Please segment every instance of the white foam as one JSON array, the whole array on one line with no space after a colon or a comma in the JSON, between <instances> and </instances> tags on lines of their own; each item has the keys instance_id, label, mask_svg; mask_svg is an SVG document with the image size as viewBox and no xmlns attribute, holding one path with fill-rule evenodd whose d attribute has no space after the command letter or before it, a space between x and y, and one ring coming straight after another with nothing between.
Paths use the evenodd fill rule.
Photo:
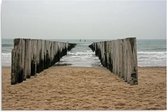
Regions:
<instances>
[{"instance_id":1,"label":"white foam","mask_svg":"<svg viewBox=\"0 0 168 112\"><path fill-rule=\"evenodd\" d=\"M138 52L138 66L166 66L166 57L167 53L165 52Z\"/></svg>"},{"instance_id":2,"label":"white foam","mask_svg":"<svg viewBox=\"0 0 168 112\"><path fill-rule=\"evenodd\" d=\"M88 50L85 52L69 52L66 54L71 55L78 56L85 55L89 55L90 56L94 54L94 52Z\"/></svg>"},{"instance_id":3,"label":"white foam","mask_svg":"<svg viewBox=\"0 0 168 112\"><path fill-rule=\"evenodd\" d=\"M86 50L85 52L79 51L81 52L68 52L67 55L62 58L61 58L60 62L56 63L59 64L63 64L67 63L65 64L70 64L72 66L76 66L87 67L98 66L102 65L100 63L100 59L99 61L98 57L95 56L94 52L93 52L90 50Z\"/></svg>"},{"instance_id":4,"label":"white foam","mask_svg":"<svg viewBox=\"0 0 168 112\"><path fill-rule=\"evenodd\" d=\"M1 53L2 66L11 66L11 53Z\"/></svg>"},{"instance_id":5,"label":"white foam","mask_svg":"<svg viewBox=\"0 0 168 112\"><path fill-rule=\"evenodd\" d=\"M81 52L83 51L77 52L68 52L67 55L62 58L61 61L72 64L72 66L78 66L76 65L83 66L91 66L96 63L97 63L101 64L100 63L99 59L93 54L95 53L90 50L85 51L87 52ZM164 52L147 52L147 51L145 52L141 51L137 53L138 62L138 66L166 66L166 55L167 55L166 51ZM11 53L1 53L2 59L2 66L11 66Z\"/></svg>"}]
</instances>

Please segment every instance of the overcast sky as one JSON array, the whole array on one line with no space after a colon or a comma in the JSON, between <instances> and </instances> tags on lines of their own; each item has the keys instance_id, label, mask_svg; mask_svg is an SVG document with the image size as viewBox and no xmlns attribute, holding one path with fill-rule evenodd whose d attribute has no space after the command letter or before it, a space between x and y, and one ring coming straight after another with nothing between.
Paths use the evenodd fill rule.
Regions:
<instances>
[{"instance_id":1,"label":"overcast sky","mask_svg":"<svg viewBox=\"0 0 168 112\"><path fill-rule=\"evenodd\" d=\"M149 38L160 39L166 39L166 0L104 0L2 0L2 38L30 37L37 38L47 39L51 38L56 39L110 39L123 38L133 36L139 39Z\"/></svg>"}]
</instances>

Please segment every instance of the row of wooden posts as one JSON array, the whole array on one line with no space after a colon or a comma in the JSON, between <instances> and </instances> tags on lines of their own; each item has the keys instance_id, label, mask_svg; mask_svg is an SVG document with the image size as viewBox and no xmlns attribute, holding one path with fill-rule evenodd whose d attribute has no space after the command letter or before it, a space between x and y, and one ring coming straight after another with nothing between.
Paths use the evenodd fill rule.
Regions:
<instances>
[{"instance_id":1,"label":"row of wooden posts","mask_svg":"<svg viewBox=\"0 0 168 112\"><path fill-rule=\"evenodd\" d=\"M103 66L105 67L128 83L132 85L138 84L138 75L137 58L137 53L136 38L128 38L124 39L121 39L109 41L105 41L93 43L90 45L89 46L94 52L95 50L95 55L98 56Z\"/></svg>"},{"instance_id":2,"label":"row of wooden posts","mask_svg":"<svg viewBox=\"0 0 168 112\"><path fill-rule=\"evenodd\" d=\"M11 80L11 84L21 83L22 82L28 78L35 75L40 72L49 67L53 65L60 60L61 57L67 54L67 51L72 49L77 44L60 42L43 40L29 39L14 39L14 47L12 50L12 58Z\"/></svg>"},{"instance_id":3,"label":"row of wooden posts","mask_svg":"<svg viewBox=\"0 0 168 112\"><path fill-rule=\"evenodd\" d=\"M52 41L43 40L29 39L14 39L14 47L12 51L12 55L11 84L14 84L22 82L28 78L35 75L40 72L49 67L53 65L60 60L61 57L67 54L67 51L72 49L76 44L72 43L68 43ZM137 55L136 38L127 38L125 39L121 39L109 41L105 41L93 43L89 46L94 52L95 50L95 55L98 56L103 66L107 68L112 72L116 74L121 78L128 83L132 85L138 84L138 74L137 59Z\"/></svg>"}]
</instances>

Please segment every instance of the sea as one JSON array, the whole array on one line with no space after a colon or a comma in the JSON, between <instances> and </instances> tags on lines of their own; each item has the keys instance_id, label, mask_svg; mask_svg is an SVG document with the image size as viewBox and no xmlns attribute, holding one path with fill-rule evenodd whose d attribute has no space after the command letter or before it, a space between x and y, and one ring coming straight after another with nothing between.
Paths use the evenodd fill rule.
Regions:
<instances>
[{"instance_id":1,"label":"sea","mask_svg":"<svg viewBox=\"0 0 168 112\"><path fill-rule=\"evenodd\" d=\"M137 50L138 66L141 67L165 67L166 65L166 58L167 53L166 43L166 39L147 39L141 40L143 39L137 39ZM54 41L67 42L71 43L75 43L77 44L75 48L68 52L66 56L62 57L60 61L56 63L56 65L61 66L66 66L64 65L71 66L86 67L90 67L101 66L100 60L98 58L92 51L88 46L92 43L94 42L103 41L103 39L101 40L88 40L82 39L74 40L76 39L67 40L63 40L60 39L56 40L51 40ZM1 65L5 67L10 67L11 65L11 53L13 46L13 39L2 39L1 42L2 42L1 47L2 49L1 54L1 58L2 60Z\"/></svg>"}]
</instances>

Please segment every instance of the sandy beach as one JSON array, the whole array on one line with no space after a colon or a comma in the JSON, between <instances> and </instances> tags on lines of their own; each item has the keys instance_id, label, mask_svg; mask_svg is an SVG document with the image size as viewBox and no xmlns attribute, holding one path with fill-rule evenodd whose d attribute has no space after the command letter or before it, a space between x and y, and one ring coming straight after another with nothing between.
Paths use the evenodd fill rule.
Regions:
<instances>
[{"instance_id":1,"label":"sandy beach","mask_svg":"<svg viewBox=\"0 0 168 112\"><path fill-rule=\"evenodd\" d=\"M150 67L142 68L138 68L138 78L139 84L131 86L105 68L101 67L81 67L59 66L54 66L47 69L40 73L35 77L28 79L22 83L14 85L10 85L10 68L2 67L2 109L5 110L44 110L42 109L51 110L68 110L66 109L75 110L109 110L114 110L118 109L122 110L126 110L157 109L161 110L166 109L166 68L162 67L148 68Z\"/></svg>"}]
</instances>

